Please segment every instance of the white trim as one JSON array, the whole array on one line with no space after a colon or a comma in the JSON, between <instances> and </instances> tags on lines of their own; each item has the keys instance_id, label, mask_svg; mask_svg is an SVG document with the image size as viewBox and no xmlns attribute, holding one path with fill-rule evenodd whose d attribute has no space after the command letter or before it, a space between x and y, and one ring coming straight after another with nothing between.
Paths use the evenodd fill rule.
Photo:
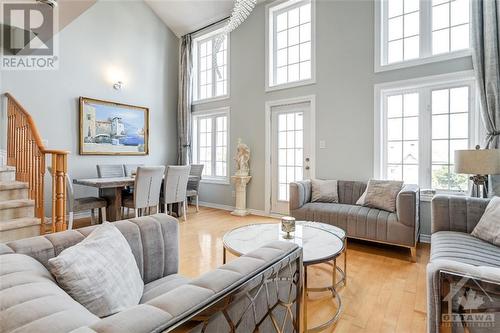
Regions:
<instances>
[{"instance_id":1,"label":"white trim","mask_svg":"<svg viewBox=\"0 0 500 333\"><path fill-rule=\"evenodd\" d=\"M213 184L226 185L230 185L229 177L224 177L224 179L220 178L209 177L205 177L200 180L200 183L205 184Z\"/></svg>"},{"instance_id":2,"label":"white trim","mask_svg":"<svg viewBox=\"0 0 500 333\"><path fill-rule=\"evenodd\" d=\"M426 243L430 244L431 242L431 235L424 234L420 234L419 241L421 243Z\"/></svg>"},{"instance_id":3,"label":"white trim","mask_svg":"<svg viewBox=\"0 0 500 333\"><path fill-rule=\"evenodd\" d=\"M265 91L268 92L285 89L309 85L316 83L316 0L277 0L270 3L265 6ZM270 85L270 75L273 75L274 69L269 59L274 56L272 46L269 40L274 40L273 29L270 29L270 20L269 20L271 11L280 10L287 7L296 5L302 2L310 2L311 6L311 78L309 79L290 82L279 84Z\"/></svg>"},{"instance_id":4,"label":"white trim","mask_svg":"<svg viewBox=\"0 0 500 333\"><path fill-rule=\"evenodd\" d=\"M375 43L374 52L374 71L375 73L416 66L426 64L444 61L461 58L468 58L472 57L472 48L464 49L433 55L432 52L432 3L430 0L421 0L419 8L419 35L420 45L419 50L420 55L419 58L404 60L394 63L385 64L385 54L382 52L387 52L385 49L385 24L384 20L385 16L382 12L386 8L385 4L387 0L376 0L374 3L374 11L375 15L374 20L374 39ZM469 19L469 30L472 24L471 19Z\"/></svg>"},{"instance_id":5,"label":"white trim","mask_svg":"<svg viewBox=\"0 0 500 333\"><path fill-rule=\"evenodd\" d=\"M226 211L232 211L236 208L235 207L227 205L220 204L201 201L200 200L199 205L199 206L211 208L218 209ZM247 209L248 211L251 215L267 217L273 218L277 218L275 219L281 218L281 215L273 214L266 213L265 211L254 209Z\"/></svg>"},{"instance_id":6,"label":"white trim","mask_svg":"<svg viewBox=\"0 0 500 333\"><path fill-rule=\"evenodd\" d=\"M265 191L264 195L265 199L265 211L267 214L271 214L271 169L270 165L271 153L271 116L272 108L278 106L290 104L306 103L310 104L309 116L310 126L310 172L311 178L315 178L316 168L316 95L308 95L306 96L269 101L265 102L265 170Z\"/></svg>"}]
</instances>

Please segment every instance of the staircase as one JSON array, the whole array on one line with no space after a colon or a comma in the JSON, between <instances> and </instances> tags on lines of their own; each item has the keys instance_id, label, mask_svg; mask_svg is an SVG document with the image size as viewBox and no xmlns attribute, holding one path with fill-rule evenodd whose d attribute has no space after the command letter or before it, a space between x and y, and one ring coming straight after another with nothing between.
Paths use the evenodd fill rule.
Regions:
<instances>
[{"instance_id":1,"label":"staircase","mask_svg":"<svg viewBox=\"0 0 500 333\"><path fill-rule=\"evenodd\" d=\"M29 187L28 183L16 181L16 171L15 167L9 166L0 166L0 243L2 243L18 239L40 235L41 225L41 220L35 217L35 201L29 199Z\"/></svg>"}]
</instances>

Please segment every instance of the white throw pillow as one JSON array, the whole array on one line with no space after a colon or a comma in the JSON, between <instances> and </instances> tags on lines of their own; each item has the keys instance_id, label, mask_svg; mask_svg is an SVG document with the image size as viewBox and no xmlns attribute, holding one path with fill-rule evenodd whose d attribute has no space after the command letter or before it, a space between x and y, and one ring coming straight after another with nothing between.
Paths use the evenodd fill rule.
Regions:
<instances>
[{"instance_id":1,"label":"white throw pillow","mask_svg":"<svg viewBox=\"0 0 500 333\"><path fill-rule=\"evenodd\" d=\"M488 204L480 220L470 235L491 243L495 245L500 246L500 197L493 197Z\"/></svg>"},{"instance_id":2,"label":"white throw pillow","mask_svg":"<svg viewBox=\"0 0 500 333\"><path fill-rule=\"evenodd\" d=\"M371 207L383 210L390 212L396 212L396 206L397 196L401 190L403 185L403 181L380 180L376 180L372 179L368 181L366 192L366 195L364 195L363 206Z\"/></svg>"},{"instance_id":3,"label":"white throw pillow","mask_svg":"<svg viewBox=\"0 0 500 333\"><path fill-rule=\"evenodd\" d=\"M56 257L49 260L49 268L59 284L68 294L94 314L100 317L108 316L138 304L143 294L144 284L132 252L128 243L120 231L109 222L105 222L94 230L81 242L64 250Z\"/></svg>"},{"instance_id":4,"label":"white throw pillow","mask_svg":"<svg viewBox=\"0 0 500 333\"><path fill-rule=\"evenodd\" d=\"M329 180L311 179L311 202L318 202L335 203L339 203L338 195L337 180Z\"/></svg>"}]
</instances>

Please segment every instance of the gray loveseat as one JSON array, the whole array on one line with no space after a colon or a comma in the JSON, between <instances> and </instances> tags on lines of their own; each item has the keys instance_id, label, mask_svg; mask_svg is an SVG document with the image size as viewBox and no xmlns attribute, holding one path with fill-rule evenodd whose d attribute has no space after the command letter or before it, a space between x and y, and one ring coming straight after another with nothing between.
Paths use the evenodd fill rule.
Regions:
<instances>
[{"instance_id":1,"label":"gray loveseat","mask_svg":"<svg viewBox=\"0 0 500 333\"><path fill-rule=\"evenodd\" d=\"M377 209L354 205L366 189L367 183L354 181L338 181L338 189L339 203L329 203L311 202L311 183L308 179L290 184L289 214L297 219L321 222L340 227L346 231L349 238L353 238L373 241L406 247L411 249L412 261L416 260L416 246L419 236L419 188L415 185L405 185L397 197L396 213L392 213Z\"/></svg>"},{"instance_id":2,"label":"gray loveseat","mask_svg":"<svg viewBox=\"0 0 500 333\"><path fill-rule=\"evenodd\" d=\"M467 325L469 332L500 332L500 247L474 237L470 234L478 223L488 203L488 199L483 199L460 196L452 196L438 195L432 199L432 228L430 262L427 266L428 313L428 333L435 333L443 330L454 332L465 332L462 326ZM465 312L480 314L472 317L461 316ZM490 317L481 315L490 313ZM494 319L491 327L490 319Z\"/></svg>"},{"instance_id":3,"label":"gray loveseat","mask_svg":"<svg viewBox=\"0 0 500 333\"><path fill-rule=\"evenodd\" d=\"M0 244L0 333L45 332L56 333L63 332L86 333L104 332L138 333L181 331L206 332L232 332L231 326L239 332L252 332L257 329L262 332L274 331L272 323L284 324L284 332L298 332L302 261L302 249L288 242L275 242L234 260L194 280L190 280L178 274L178 220L163 214L114 222L128 241L145 284L144 293L139 305L105 318L98 318L63 291L46 268L48 259L58 255L61 251L83 240L96 227L90 227Z\"/></svg>"}]
</instances>

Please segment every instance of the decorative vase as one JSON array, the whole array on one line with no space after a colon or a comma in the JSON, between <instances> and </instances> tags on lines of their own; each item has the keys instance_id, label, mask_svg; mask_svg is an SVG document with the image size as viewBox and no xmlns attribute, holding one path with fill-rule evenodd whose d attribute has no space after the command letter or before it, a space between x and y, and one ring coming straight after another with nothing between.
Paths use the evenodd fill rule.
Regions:
<instances>
[{"instance_id":1,"label":"decorative vase","mask_svg":"<svg viewBox=\"0 0 500 333\"><path fill-rule=\"evenodd\" d=\"M295 230L295 217L285 216L281 218L281 230L287 234L283 237L286 239L291 239L294 237L290 234L293 233Z\"/></svg>"}]
</instances>

